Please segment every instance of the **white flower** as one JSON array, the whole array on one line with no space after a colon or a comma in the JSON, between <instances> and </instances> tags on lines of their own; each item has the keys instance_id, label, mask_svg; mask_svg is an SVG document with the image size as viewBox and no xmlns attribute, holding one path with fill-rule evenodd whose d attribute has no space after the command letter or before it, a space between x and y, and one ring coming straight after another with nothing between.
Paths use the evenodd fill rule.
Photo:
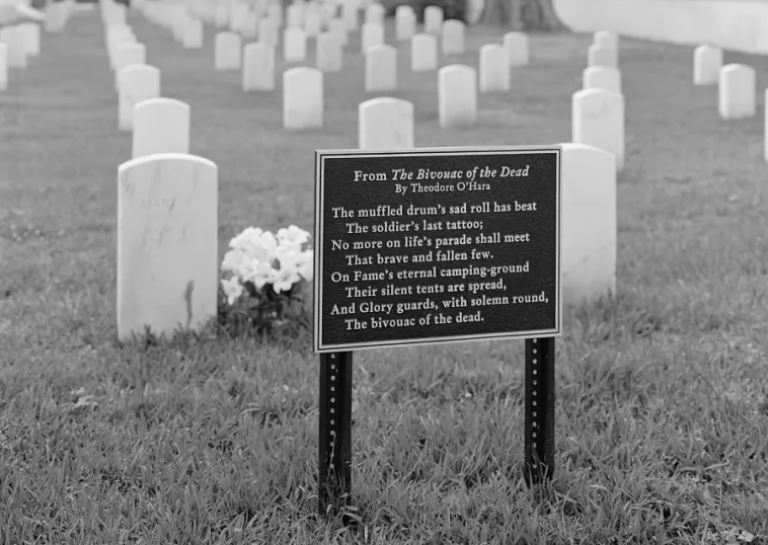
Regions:
<instances>
[{"instance_id":1,"label":"white flower","mask_svg":"<svg viewBox=\"0 0 768 545\"><path fill-rule=\"evenodd\" d=\"M267 263L254 259L246 262L241 270L241 278L243 282L251 281L257 289L261 289L265 284L273 282L277 271L268 263Z\"/></svg>"},{"instance_id":2,"label":"white flower","mask_svg":"<svg viewBox=\"0 0 768 545\"><path fill-rule=\"evenodd\" d=\"M261 228L248 227L238 235L232 238L229 244L230 248L243 250L247 252L252 245L252 241L260 239L263 232Z\"/></svg>"},{"instance_id":3,"label":"white flower","mask_svg":"<svg viewBox=\"0 0 768 545\"><path fill-rule=\"evenodd\" d=\"M310 234L306 231L294 225L292 225L287 228L282 228L277 231L277 237L281 243L285 243L289 245L299 247L310 239Z\"/></svg>"},{"instance_id":4,"label":"white flower","mask_svg":"<svg viewBox=\"0 0 768 545\"><path fill-rule=\"evenodd\" d=\"M227 295L228 304L232 305L237 298L241 295L243 291L243 287L240 283L238 278L235 276L229 279L222 279L221 284L225 294Z\"/></svg>"},{"instance_id":5,"label":"white flower","mask_svg":"<svg viewBox=\"0 0 768 545\"><path fill-rule=\"evenodd\" d=\"M306 250L300 254L299 258L296 262L298 272L307 282L311 282L313 279L313 250Z\"/></svg>"},{"instance_id":6,"label":"white flower","mask_svg":"<svg viewBox=\"0 0 768 545\"><path fill-rule=\"evenodd\" d=\"M293 263L281 264L281 268L277 272L273 281L274 292L279 293L290 290L296 282L301 280L297 269Z\"/></svg>"},{"instance_id":7,"label":"white flower","mask_svg":"<svg viewBox=\"0 0 768 545\"><path fill-rule=\"evenodd\" d=\"M225 255L221 265L221 270L237 273L242 266L246 256L242 250L238 249L234 249L227 252Z\"/></svg>"}]
</instances>

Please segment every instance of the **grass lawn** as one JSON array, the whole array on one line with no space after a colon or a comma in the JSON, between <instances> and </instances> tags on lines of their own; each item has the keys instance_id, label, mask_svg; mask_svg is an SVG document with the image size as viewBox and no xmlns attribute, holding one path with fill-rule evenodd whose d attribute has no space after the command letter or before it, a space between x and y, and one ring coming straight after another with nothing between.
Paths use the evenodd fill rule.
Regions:
<instances>
[{"instance_id":1,"label":"grass lawn","mask_svg":"<svg viewBox=\"0 0 768 545\"><path fill-rule=\"evenodd\" d=\"M627 109L627 163L619 178L618 295L614 300L568 311L557 353L556 473L551 485L528 491L521 477L523 423L522 342L489 342L366 351L355 354L353 449L354 528L316 518L318 358L311 353L309 332L290 338L232 338L186 335L159 346L120 345L115 341L116 170L130 156L130 136L117 130L117 101L97 12L75 13L64 34L43 36L42 53L26 71L11 70L9 90L0 96L0 543L105 544L399 543L472 544L768 543L768 169L763 158L763 103L752 120L719 121L715 88L692 86L692 49L622 39L621 62ZM220 255L231 237L250 224L272 230L294 223L309 230L313 224L314 149L357 146L357 104L366 99L358 37L348 46L344 73L325 75L325 128L301 133L282 131L280 93L242 94L237 73L214 73L211 28L203 50L184 51L167 32L132 13L129 19L151 62L162 70L163 95L187 101L192 107L192 151L219 164ZM532 64L514 71L511 93L480 96L478 126L461 131L438 128L435 73L409 73L409 47L399 46L399 96L415 102L416 146L550 144L570 140L570 96L580 88L588 35L532 35ZM475 65L479 45L501 39L502 29L476 27L469 30L467 54L449 60ZM757 68L759 96L768 85L768 59L726 52L726 62L744 62Z\"/></svg>"}]
</instances>

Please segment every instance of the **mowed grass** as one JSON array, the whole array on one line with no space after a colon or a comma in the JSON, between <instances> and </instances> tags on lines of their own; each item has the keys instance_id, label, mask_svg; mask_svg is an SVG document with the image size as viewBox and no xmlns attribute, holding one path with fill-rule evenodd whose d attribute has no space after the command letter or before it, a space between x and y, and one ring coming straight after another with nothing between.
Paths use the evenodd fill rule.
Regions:
<instances>
[{"instance_id":1,"label":"mowed grass","mask_svg":"<svg viewBox=\"0 0 768 545\"><path fill-rule=\"evenodd\" d=\"M354 362L353 527L316 516L318 358L311 353L310 336L236 339L206 334L181 336L159 345L120 345L115 341L116 169L130 155L130 136L117 131L117 102L98 17L92 12L75 14L64 34L43 36L43 54L25 71L11 70L11 85L0 101L0 543L155 544L455 543L472 544L768 543L768 169L762 157L763 104L753 119L725 122L717 118L715 88L695 88L691 82L692 48L622 40L621 61L627 109L627 168L619 174L618 293L615 299L567 311L565 334L557 344L556 473L551 484L529 491L521 478L523 423L522 344L518 342L469 343L358 352ZM291 224L313 228L313 151L317 148L354 148L357 143L357 105L366 98L358 37L347 48L344 73L325 75L325 127L297 134L281 130L281 93L242 94L237 73L214 73L211 29L203 50L185 51L164 31L131 13L130 22L147 48L148 61L162 69L163 95L188 101L192 109L192 151L219 164L220 256L231 237L250 224L272 230ZM532 35L532 65L515 70L509 94L480 96L478 126L465 130L438 129L435 73L409 73L409 47L399 46L399 96L415 102L417 146L550 144L570 140L570 96L580 85L588 35ZM467 54L446 60L475 65L479 45L501 39L502 29L471 27ZM759 91L768 86L768 59L727 53L727 62L744 62L757 68Z\"/></svg>"}]
</instances>

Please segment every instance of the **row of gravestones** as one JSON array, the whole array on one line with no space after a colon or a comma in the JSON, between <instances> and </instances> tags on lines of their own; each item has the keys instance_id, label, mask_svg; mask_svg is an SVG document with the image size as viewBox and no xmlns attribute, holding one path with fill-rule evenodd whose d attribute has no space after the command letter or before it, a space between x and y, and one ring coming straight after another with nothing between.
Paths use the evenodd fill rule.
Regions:
<instances>
[{"instance_id":1,"label":"row of gravestones","mask_svg":"<svg viewBox=\"0 0 768 545\"><path fill-rule=\"evenodd\" d=\"M274 90L275 51L272 44L260 42L248 44L243 49L241 36L233 32L221 32L215 37L215 67L219 70L243 69L243 90ZM383 9L380 4L370 4L367 9L361 40L366 57L365 90L371 92L395 91L397 78L397 56L394 47L383 44ZM306 68L288 71L284 74L284 127L295 129L322 126L323 93L322 88L322 76L315 71ZM471 124L476 117L475 69L456 65L448 67L439 74L441 127ZM489 44L480 48L479 87L481 92L505 91L510 89L509 66L528 64L528 39L524 34L511 32L504 35L504 45ZM317 39L317 63L319 71L339 71L342 64L342 46L339 36L329 32L320 34ZM437 69L437 42L435 36L425 33L412 37L412 68L417 71ZM441 29L444 52L464 52L464 23L454 20L442 21L442 11L433 10L432 27ZM288 27L285 32L284 56L289 63L306 59L306 32L298 27ZM371 15L374 8L379 8L375 15Z\"/></svg>"},{"instance_id":2,"label":"row of gravestones","mask_svg":"<svg viewBox=\"0 0 768 545\"><path fill-rule=\"evenodd\" d=\"M178 328L200 328L216 314L218 289L217 266L217 166L204 158L189 155L189 107L182 102L166 98L152 98L133 105L130 126L133 132L132 159L118 168L118 334L122 340L142 333L147 325L156 334L170 333ZM615 291L615 204L616 160L614 155L590 146L565 144L563 158L563 269L566 296L571 303ZM407 101L387 97L368 100L359 106L358 141L361 149L409 149L415 147L413 105ZM293 89L296 106L306 107L301 90L307 88L306 73L321 79L321 72L308 68L294 68L286 72L285 90ZM447 88L463 82L473 92L477 83L473 73L466 78L468 67L447 67L440 69ZM152 71L153 67L140 64L123 68L122 74ZM159 71L154 70L156 84L148 86L159 96ZM451 74L466 74L456 82L451 81ZM295 76L298 85L289 83Z\"/></svg>"},{"instance_id":3,"label":"row of gravestones","mask_svg":"<svg viewBox=\"0 0 768 545\"><path fill-rule=\"evenodd\" d=\"M147 327L157 335L168 334L180 329L199 329L216 315L218 291L218 167L209 160L188 154L189 136L189 107L178 101L160 98L143 101L134 108L134 158L118 167L118 213L117 319L119 339L125 340L144 333ZM562 194L562 254L563 286L566 303L578 303L615 290L616 236L616 168L614 155L593 147L570 143L563 145L561 172ZM376 98L359 105L359 148L364 149L413 149L413 109L411 103L395 98Z\"/></svg>"},{"instance_id":4,"label":"row of gravestones","mask_svg":"<svg viewBox=\"0 0 768 545\"><path fill-rule=\"evenodd\" d=\"M33 22L25 22L13 25L7 25L0 28L0 91L7 90L9 82L9 68L26 68L30 58L40 54L41 46L41 31L40 24ZM56 2L48 2L44 9L43 29L50 33L59 32L64 29L75 6L74 0L64 0Z\"/></svg>"},{"instance_id":5,"label":"row of gravestones","mask_svg":"<svg viewBox=\"0 0 768 545\"><path fill-rule=\"evenodd\" d=\"M248 64L247 46L259 45L274 57L275 43L260 40L243 46L243 41L240 35L232 32L220 32L214 38L214 66L217 71L237 70ZM316 67L326 72L339 71L342 64L343 49L347 42L344 37L333 32L321 32L316 39ZM427 33L419 33L410 38L411 52L411 67L412 71L436 70L438 63L438 41L435 36ZM501 46L506 57L506 67L527 65L529 57L527 36L518 32L509 32L504 35ZM290 28L283 32L283 55L286 62L305 62L307 57L307 35L302 29ZM385 45L383 26L372 23L365 23L362 30L361 41L361 50L364 55L372 48ZM464 36L462 27L461 33L443 35L442 50L444 55L459 54L464 52ZM450 19L444 23L447 28L457 27L451 23L464 24ZM481 50L480 58L484 57Z\"/></svg>"}]
</instances>

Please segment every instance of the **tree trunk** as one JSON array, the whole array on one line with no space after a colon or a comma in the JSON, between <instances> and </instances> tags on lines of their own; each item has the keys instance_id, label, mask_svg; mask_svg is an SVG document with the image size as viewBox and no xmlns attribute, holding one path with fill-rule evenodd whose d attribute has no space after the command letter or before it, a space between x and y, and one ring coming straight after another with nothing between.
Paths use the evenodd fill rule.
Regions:
<instances>
[{"instance_id":1,"label":"tree trunk","mask_svg":"<svg viewBox=\"0 0 768 545\"><path fill-rule=\"evenodd\" d=\"M503 26L515 30L551 30L562 28L562 25L556 16L552 4L552 0L485 0L481 21L486 24Z\"/></svg>"}]
</instances>

